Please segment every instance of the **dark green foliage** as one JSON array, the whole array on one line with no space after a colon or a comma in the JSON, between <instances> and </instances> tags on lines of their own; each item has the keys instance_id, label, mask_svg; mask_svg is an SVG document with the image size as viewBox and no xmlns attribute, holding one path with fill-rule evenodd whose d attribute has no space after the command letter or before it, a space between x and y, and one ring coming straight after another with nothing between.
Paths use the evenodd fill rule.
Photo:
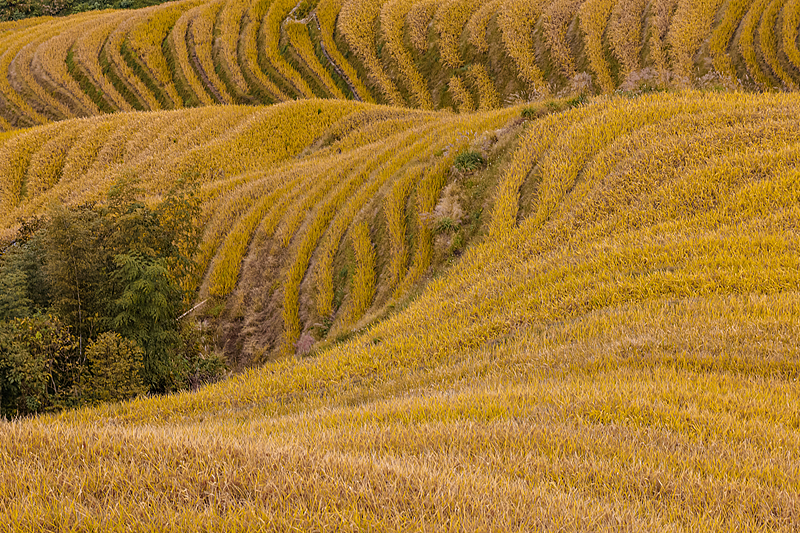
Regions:
<instances>
[{"instance_id":1,"label":"dark green foliage","mask_svg":"<svg viewBox=\"0 0 800 533\"><path fill-rule=\"evenodd\" d=\"M115 255L114 280L118 286L119 295L113 302L113 329L128 338L136 341L144 350L143 378L151 390L161 392L179 389L187 373L185 361L174 355L179 348L181 340L177 330L176 317L180 314L182 301L180 290L172 280L163 260L148 259L137 253Z\"/></svg>"},{"instance_id":2,"label":"dark green foliage","mask_svg":"<svg viewBox=\"0 0 800 533\"><path fill-rule=\"evenodd\" d=\"M485 160L479 152L473 151L466 151L459 154L455 159L454 164L456 168L462 171L468 172L476 170L480 168L485 164Z\"/></svg>"},{"instance_id":3,"label":"dark green foliage","mask_svg":"<svg viewBox=\"0 0 800 533\"><path fill-rule=\"evenodd\" d=\"M136 9L162 3L166 0L89 0L85 1L73 0L0 0L0 21L16 20L38 16L63 16L81 12L111 8L118 9Z\"/></svg>"},{"instance_id":4,"label":"dark green foliage","mask_svg":"<svg viewBox=\"0 0 800 533\"><path fill-rule=\"evenodd\" d=\"M43 266L50 284L53 310L70 325L78 338L81 353L87 339L103 331L102 319L105 296L109 290L104 267L104 249L102 242L105 231L103 218L90 204L71 210L61 207L56 208L50 213L50 217L42 236L44 243Z\"/></svg>"},{"instance_id":5,"label":"dark green foliage","mask_svg":"<svg viewBox=\"0 0 800 533\"><path fill-rule=\"evenodd\" d=\"M578 107L587 103L588 103L588 98L584 93L579 95L572 98L568 99L566 103L568 108Z\"/></svg>"},{"instance_id":6,"label":"dark green foliage","mask_svg":"<svg viewBox=\"0 0 800 533\"><path fill-rule=\"evenodd\" d=\"M15 316L28 316L36 310L42 310L50 307L50 283L42 267L43 245L40 231L42 224L41 219L33 219L22 224L16 240L0 252L0 285L5 285L9 291L14 291L15 297L3 290L0 299L4 298L8 306L19 308L20 304L28 308L28 312L22 313L12 313L8 317L0 310L0 321ZM22 302L11 302L22 298ZM24 290L24 294L15 291Z\"/></svg>"},{"instance_id":7,"label":"dark green foliage","mask_svg":"<svg viewBox=\"0 0 800 533\"><path fill-rule=\"evenodd\" d=\"M27 295L27 278L24 272L4 263L0 268L0 320L6 320L25 317L30 315L33 302Z\"/></svg>"},{"instance_id":8,"label":"dark green foliage","mask_svg":"<svg viewBox=\"0 0 800 533\"><path fill-rule=\"evenodd\" d=\"M0 323L0 412L10 415L23 415L74 404L74 387L80 363L76 356L75 339L57 317L50 315L38 315L33 317L19 318Z\"/></svg>"},{"instance_id":9,"label":"dark green foliage","mask_svg":"<svg viewBox=\"0 0 800 533\"><path fill-rule=\"evenodd\" d=\"M445 217L438 221L436 228L436 233L442 233L452 231L456 229L457 225L453 219L449 217Z\"/></svg>"},{"instance_id":10,"label":"dark green foliage","mask_svg":"<svg viewBox=\"0 0 800 533\"><path fill-rule=\"evenodd\" d=\"M542 115L542 111L537 107L530 106L532 107L524 107L520 115L524 118L530 120L534 120L538 118Z\"/></svg>"},{"instance_id":11,"label":"dark green foliage","mask_svg":"<svg viewBox=\"0 0 800 533\"><path fill-rule=\"evenodd\" d=\"M146 392L142 377L144 354L143 350L135 341L124 338L116 332L108 332L101 335L94 341L90 343L86 350L86 359L81 378L83 399L87 402L94 403L128 399Z\"/></svg>"},{"instance_id":12,"label":"dark green foliage","mask_svg":"<svg viewBox=\"0 0 800 533\"><path fill-rule=\"evenodd\" d=\"M199 215L199 202L194 189L182 182L154 207L137 200L136 180L126 179L114 186L102 203L52 208L47 218L24 225L15 241L2 250L0 261L0 415L21 415L78 404L127 398L144 391L167 392L211 381L225 369L221 358L202 354L199 335L187 333L178 318L192 297L181 289L181 282L196 275L193 258L199 241L196 219Z\"/></svg>"}]
</instances>

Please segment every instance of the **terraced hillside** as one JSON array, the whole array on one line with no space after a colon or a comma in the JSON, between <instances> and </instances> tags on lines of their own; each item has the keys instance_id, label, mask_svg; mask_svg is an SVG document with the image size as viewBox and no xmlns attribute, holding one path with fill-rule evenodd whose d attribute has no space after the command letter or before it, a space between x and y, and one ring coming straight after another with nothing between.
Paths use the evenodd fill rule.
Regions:
<instances>
[{"instance_id":1,"label":"terraced hillside","mask_svg":"<svg viewBox=\"0 0 800 533\"><path fill-rule=\"evenodd\" d=\"M44 212L53 203L81 204L103 198L112 184L135 175L138 187L154 200L169 190L178 179L197 182L203 202L203 238L196 259L199 266L196 278L185 281L198 300L228 301L228 315L247 317L226 334L229 356L248 359L281 352L294 353L301 334L318 339L328 333L339 334L414 287L426 273L437 250L436 239L466 238L460 227L480 225L483 199L466 198L478 184L466 177L457 183L451 169L458 155L476 147L489 159L497 143L518 133L522 123L519 107L462 116L342 101L305 100L268 107L225 106L176 111L119 114L59 122L9 134L0 143L0 222L6 243L12 239L19 222ZM540 105L542 114L558 109L558 104ZM477 202L474 212L464 213L465 206ZM445 186L447 203L438 205ZM447 227L437 232L443 220Z\"/></svg>"},{"instance_id":2,"label":"terraced hillside","mask_svg":"<svg viewBox=\"0 0 800 533\"><path fill-rule=\"evenodd\" d=\"M409 305L352 339L306 359L285 358L198 392L134 401L0 425L0 528L17 531L151 529L162 531L235 530L528 531L796 531L800 526L800 390L797 386L800 338L800 192L798 126L799 96L687 93L594 99L590 104L545 115L517 131L518 145L500 174L489 212L489 237L471 248ZM197 282L207 293L230 291L246 247L240 243L255 235L251 253L277 253L285 338L292 339L304 328L303 293L321 310L329 304L329 256L348 234L360 263L351 298L352 319L380 298L369 291L375 274L399 288L425 266L432 238L420 223L410 248L401 212L420 218L438 203L443 173L460 147L507 124L519 109L463 116L312 100L264 110L234 107L99 118L35 129L5 140L6 154L31 154L24 190L5 187L2 212L24 213L57 196L79 202L105 183L95 169L137 169L157 190L173 169L220 168L203 177L206 276ZM61 179L33 180L45 133L68 144ZM273 127L293 128L296 145L266 147L260 154L243 149ZM391 246L371 261L367 243L383 217ZM104 144L66 139L94 139L103 128L124 142ZM69 168L87 187L68 194ZM218 117L201 137L205 112Z\"/></svg>"},{"instance_id":3,"label":"terraced hillside","mask_svg":"<svg viewBox=\"0 0 800 533\"><path fill-rule=\"evenodd\" d=\"M485 110L543 95L632 91L662 87L742 87L750 89L796 89L800 81L800 52L798 46L800 3L794 0L496 0L488 2L473 0L217 0L182 0L128 12L109 11L85 13L64 18L39 18L0 24L0 128L41 124L49 120L89 116L121 110L157 110L220 104L272 103L301 98L351 99L427 109Z\"/></svg>"},{"instance_id":4,"label":"terraced hillside","mask_svg":"<svg viewBox=\"0 0 800 533\"><path fill-rule=\"evenodd\" d=\"M117 184L128 184L147 205L157 205L180 185L194 187L201 204L193 223L201 234L192 269L171 271L197 307L188 318L211 331L206 346L236 371L227 380L188 391L12 420L0 417L0 531L800 531L800 141L799 0L178 0L134 11L101 11L0 23L0 254L60 205L101 207ZM12 388L26 402L25 369L14 361L20 344L0 327L0 400ZM82 345L71 365L75 403L100 401L80 391L88 366Z\"/></svg>"}]
</instances>

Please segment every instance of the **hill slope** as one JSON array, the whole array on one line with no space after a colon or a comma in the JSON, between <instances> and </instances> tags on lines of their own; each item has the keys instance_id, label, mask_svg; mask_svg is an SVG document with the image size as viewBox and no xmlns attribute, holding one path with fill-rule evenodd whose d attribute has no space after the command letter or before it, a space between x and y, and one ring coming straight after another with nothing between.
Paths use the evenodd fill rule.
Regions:
<instances>
[{"instance_id":1,"label":"hill slope","mask_svg":"<svg viewBox=\"0 0 800 533\"><path fill-rule=\"evenodd\" d=\"M200 301L210 298L228 306L221 320L229 326L221 342L232 359L246 361L279 352L292 353L301 334L316 337L346 331L372 309L377 309L416 286L434 260L434 229L446 217L449 234L461 228L464 204L478 204L469 222L480 225L483 198L476 194L464 201L464 185L450 185L451 209L433 213L444 188L457 177L450 172L457 155L475 146L489 159L500 136L516 134L522 121L519 107L463 116L347 102L308 100L262 108L229 106L165 112L116 114L109 117L65 121L7 135L0 143L0 164L4 177L0 191L0 223L7 241L13 238L18 220L44 213L52 203L79 204L100 199L115 182L134 177L138 188L154 201L181 179L197 183L202 201L202 242L196 258L199 268L196 278L185 281ZM552 103L540 112L558 110L561 104ZM320 322L329 323L323 331L316 331Z\"/></svg>"},{"instance_id":2,"label":"hill slope","mask_svg":"<svg viewBox=\"0 0 800 533\"><path fill-rule=\"evenodd\" d=\"M116 111L172 109L215 104L273 103L300 98L352 99L428 109L486 110L544 95L648 90L657 87L739 87L762 90L795 90L800 82L800 52L798 48L800 5L797 1L697 0L558 0L432 1L380 0L213 0L184 0L127 12L108 11L84 13L65 18L39 18L0 24L0 128L28 126L54 120Z\"/></svg>"},{"instance_id":3,"label":"hill slope","mask_svg":"<svg viewBox=\"0 0 800 533\"><path fill-rule=\"evenodd\" d=\"M519 147L502 175L491 208L490 237L472 247L410 305L351 340L308 359L283 359L197 392L135 401L0 425L0 520L10 530L155 528L161 530L435 530L794 531L800 526L798 347L800 343L800 207L796 95L687 94L605 99L541 118L520 132ZM365 128L291 164L297 165L358 151ZM510 118L499 113L440 119L480 132ZM369 107L339 103L325 112L331 120ZM380 160L380 151L372 147L366 161Z\"/></svg>"}]
</instances>

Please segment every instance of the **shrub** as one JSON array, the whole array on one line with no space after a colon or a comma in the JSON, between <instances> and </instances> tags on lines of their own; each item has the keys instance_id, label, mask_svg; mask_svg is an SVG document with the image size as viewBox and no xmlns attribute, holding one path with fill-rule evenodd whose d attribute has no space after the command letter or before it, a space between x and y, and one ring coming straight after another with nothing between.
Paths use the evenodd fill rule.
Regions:
<instances>
[{"instance_id":1,"label":"shrub","mask_svg":"<svg viewBox=\"0 0 800 533\"><path fill-rule=\"evenodd\" d=\"M585 94L581 94L567 100L567 105L569 108L578 107L587 103L588 103L588 99Z\"/></svg>"},{"instance_id":2,"label":"shrub","mask_svg":"<svg viewBox=\"0 0 800 533\"><path fill-rule=\"evenodd\" d=\"M59 319L49 315L38 315L30 318L17 318L5 323L0 322L0 415L16 416L36 413L73 403L72 374L77 367L75 339Z\"/></svg>"},{"instance_id":3,"label":"shrub","mask_svg":"<svg viewBox=\"0 0 800 533\"><path fill-rule=\"evenodd\" d=\"M82 371L83 400L93 403L127 399L146 392L142 377L144 351L135 341L124 338L115 332L108 332L101 335L86 348L86 365Z\"/></svg>"},{"instance_id":4,"label":"shrub","mask_svg":"<svg viewBox=\"0 0 800 533\"><path fill-rule=\"evenodd\" d=\"M529 107L525 107L521 112L521 116L528 120L534 120L540 117L542 113L540 108L535 106L531 106ZM548 107L554 102L548 102Z\"/></svg>"},{"instance_id":5,"label":"shrub","mask_svg":"<svg viewBox=\"0 0 800 533\"><path fill-rule=\"evenodd\" d=\"M188 321L182 324L179 332L181 340L180 355L186 365L186 372L185 385L193 391L203 385L218 381L228 369L224 357L218 353L206 351L208 335L196 322Z\"/></svg>"},{"instance_id":6,"label":"shrub","mask_svg":"<svg viewBox=\"0 0 800 533\"><path fill-rule=\"evenodd\" d=\"M455 159L454 163L456 168L462 171L468 172L476 170L483 166L485 164L485 160L479 152L475 151L466 151L459 154Z\"/></svg>"}]
</instances>

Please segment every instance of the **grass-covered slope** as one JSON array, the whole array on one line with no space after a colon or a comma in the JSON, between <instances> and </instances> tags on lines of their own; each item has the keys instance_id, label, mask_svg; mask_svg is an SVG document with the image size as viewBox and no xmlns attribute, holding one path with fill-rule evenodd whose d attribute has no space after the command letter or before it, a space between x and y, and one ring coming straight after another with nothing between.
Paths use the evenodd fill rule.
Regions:
<instances>
[{"instance_id":1,"label":"grass-covered slope","mask_svg":"<svg viewBox=\"0 0 800 533\"><path fill-rule=\"evenodd\" d=\"M156 201L179 181L195 183L202 203L202 216L195 223L202 228L196 275L183 284L208 305L199 311L222 325L216 343L235 361L243 363L279 353L294 353L302 336L304 346L326 336L346 334L352 326L372 319L386 304L412 291L433 264L462 249L489 216L483 214L487 185L475 176L464 176L453 167L461 153L473 151L491 162L499 146L509 142L521 127L520 107L463 116L341 101L306 100L267 107L230 106L144 113L129 113L66 121L6 134L0 143L0 233L6 243L12 241L20 221L47 213L53 204L79 204L103 199L113 184L131 179L146 200ZM565 107L562 101L528 109L545 114Z\"/></svg>"},{"instance_id":2,"label":"grass-covered slope","mask_svg":"<svg viewBox=\"0 0 800 533\"><path fill-rule=\"evenodd\" d=\"M796 90L800 82L800 53L798 46L800 5L797 1L697 0L498 0L487 2L472 0L301 0L180 0L137 10L87 12L64 18L36 18L0 24L0 129L29 126L55 120L117 111L172 109L216 104L272 103L301 98L351 99L427 109L485 110L541 96L696 87Z\"/></svg>"},{"instance_id":3,"label":"grass-covered slope","mask_svg":"<svg viewBox=\"0 0 800 533\"><path fill-rule=\"evenodd\" d=\"M796 531L800 525L798 346L800 342L800 192L797 97L690 94L601 100L532 122L520 135L519 148L503 172L491 211L490 237L470 249L406 308L356 337L308 359L284 359L197 392L147 399L0 425L0 527L17 531L49 529L267 530L642 531Z\"/></svg>"}]
</instances>

